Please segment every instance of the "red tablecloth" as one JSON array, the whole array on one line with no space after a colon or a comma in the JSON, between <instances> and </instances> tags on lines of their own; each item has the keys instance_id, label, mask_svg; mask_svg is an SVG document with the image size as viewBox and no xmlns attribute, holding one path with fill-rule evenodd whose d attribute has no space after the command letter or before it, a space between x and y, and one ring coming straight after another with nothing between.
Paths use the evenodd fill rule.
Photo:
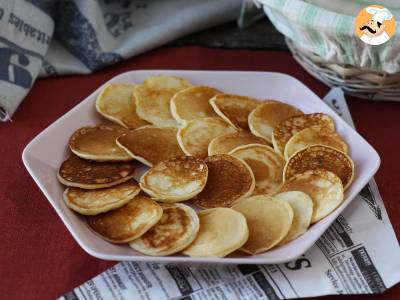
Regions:
<instances>
[{"instance_id":1,"label":"red tablecloth","mask_svg":"<svg viewBox=\"0 0 400 300\"><path fill-rule=\"evenodd\" d=\"M14 116L12 123L0 124L0 242L0 299L52 299L61 295L110 267L114 262L103 261L92 257L84 252L73 239L39 189L26 171L21 160L21 153L26 144L35 136L58 118L68 111L108 79L122 72L139 69L178 69L279 71L296 77L322 97L329 89L307 74L292 58L288 52L260 51L218 50L199 47L185 47L183 48L161 48L88 76L66 76L38 81ZM357 129L375 148L381 156L382 164L376 178L389 215L398 237L400 237L400 202L398 198L400 194L400 144L399 140L400 124L400 104L368 102L350 98L349 104ZM365 296L381 299L400 298L400 284L380 296Z\"/></svg>"}]
</instances>

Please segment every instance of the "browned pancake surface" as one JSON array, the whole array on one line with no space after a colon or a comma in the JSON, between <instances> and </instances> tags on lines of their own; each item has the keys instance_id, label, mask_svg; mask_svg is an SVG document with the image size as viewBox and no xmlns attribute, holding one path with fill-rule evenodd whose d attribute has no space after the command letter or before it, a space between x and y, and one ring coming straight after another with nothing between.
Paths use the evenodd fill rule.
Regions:
<instances>
[{"instance_id":1,"label":"browned pancake surface","mask_svg":"<svg viewBox=\"0 0 400 300\"><path fill-rule=\"evenodd\" d=\"M69 204L73 205L84 210L97 210L120 202L125 199L131 199L137 195L140 191L140 189L136 182L132 181L125 182L109 188L103 188L92 190L88 190L74 187L70 187L64 194Z\"/></svg>"},{"instance_id":2,"label":"browned pancake surface","mask_svg":"<svg viewBox=\"0 0 400 300\"><path fill-rule=\"evenodd\" d=\"M264 139L256 136L246 131L237 131L239 132L225 134L217 137L210 142L208 150L209 155L222 154L227 154L232 150L240 146L250 144L257 144L268 145L268 142Z\"/></svg>"},{"instance_id":3,"label":"browned pancake surface","mask_svg":"<svg viewBox=\"0 0 400 300\"><path fill-rule=\"evenodd\" d=\"M97 125L95 126L91 126L83 127L74 132L69 141L69 146L74 153L85 158L100 160L131 160L130 156L115 143L117 137L129 131L121 126L111 125Z\"/></svg>"},{"instance_id":4,"label":"browned pancake surface","mask_svg":"<svg viewBox=\"0 0 400 300\"><path fill-rule=\"evenodd\" d=\"M185 155L178 144L176 136L177 132L177 128L168 127L158 128L157 127L146 127L140 128L123 135L117 139L118 143L125 148L135 156L143 158L152 165L154 165L164 160Z\"/></svg>"},{"instance_id":5,"label":"browned pancake surface","mask_svg":"<svg viewBox=\"0 0 400 300\"><path fill-rule=\"evenodd\" d=\"M176 178L176 185L179 186L182 182L195 180L207 174L207 169L204 164L204 160L190 156L179 157L175 158L162 162L160 166L157 171L162 168L165 175L172 178Z\"/></svg>"},{"instance_id":6,"label":"browned pancake surface","mask_svg":"<svg viewBox=\"0 0 400 300\"><path fill-rule=\"evenodd\" d=\"M254 178L252 175L251 170L241 161L229 155L221 154L208 157L205 161L208 168L208 179L205 187L202 192L193 199L194 203L204 208L229 207L236 201L246 196L254 190Z\"/></svg>"},{"instance_id":7,"label":"browned pancake surface","mask_svg":"<svg viewBox=\"0 0 400 300\"><path fill-rule=\"evenodd\" d=\"M96 162L82 159L72 153L71 155L67 160L63 162L59 170L59 177L64 181L63 184L76 186L76 184L87 185L91 185L112 184L114 181L119 183L125 178L132 178L135 169L132 163L110 162Z\"/></svg>"},{"instance_id":8,"label":"browned pancake surface","mask_svg":"<svg viewBox=\"0 0 400 300\"><path fill-rule=\"evenodd\" d=\"M311 114L307 114L294 116L289 118L282 121L274 127L273 134L274 146L282 155L286 144L293 135L302 130L314 126L320 126L335 132L335 125L332 119L328 115L321 113L313 113Z\"/></svg>"},{"instance_id":9,"label":"browned pancake surface","mask_svg":"<svg viewBox=\"0 0 400 300\"><path fill-rule=\"evenodd\" d=\"M162 213L162 209L159 204L144 195L140 194L133 199L126 205L115 210L95 216L90 216L87 218L88 224L93 230L110 241L117 242L127 242L135 238L137 238L158 221Z\"/></svg>"},{"instance_id":10,"label":"browned pancake surface","mask_svg":"<svg viewBox=\"0 0 400 300\"><path fill-rule=\"evenodd\" d=\"M212 98L212 103L218 108L219 112L223 114L234 126L247 130L249 130L248 121L248 116L256 107L262 103L258 100L251 98L243 96L230 94L219 94Z\"/></svg>"},{"instance_id":11,"label":"browned pancake surface","mask_svg":"<svg viewBox=\"0 0 400 300\"><path fill-rule=\"evenodd\" d=\"M262 137L266 139L270 142L272 141L272 134L274 127L284 120L293 116L303 114L301 110L300 110L295 107L285 103L274 100L266 100L249 114L248 120L250 129L252 133L258 136Z\"/></svg>"},{"instance_id":12,"label":"browned pancake surface","mask_svg":"<svg viewBox=\"0 0 400 300\"><path fill-rule=\"evenodd\" d=\"M216 89L204 86L194 86L178 92L174 96L171 100L171 111L174 117L179 123L183 123L191 120L196 118L211 117L216 117L217 115L214 111L209 102L210 99L221 91L216 90Z\"/></svg>"},{"instance_id":13,"label":"browned pancake surface","mask_svg":"<svg viewBox=\"0 0 400 300\"><path fill-rule=\"evenodd\" d=\"M189 156L184 156L163 161L151 168L148 172L144 174L140 180L140 188L154 198L161 202L176 202L189 199L199 193L205 186L207 179L208 171L206 163L201 159Z\"/></svg>"},{"instance_id":14,"label":"browned pancake surface","mask_svg":"<svg viewBox=\"0 0 400 300\"><path fill-rule=\"evenodd\" d=\"M191 221L190 216L183 210L177 207L171 207L163 206L163 215L159 222L151 229L141 237L143 244L148 247L157 249L162 251L168 249L173 245L187 232L189 225ZM166 232L170 234L162 234Z\"/></svg>"},{"instance_id":15,"label":"browned pancake surface","mask_svg":"<svg viewBox=\"0 0 400 300\"><path fill-rule=\"evenodd\" d=\"M132 129L143 126L149 123L139 118L136 111L135 97L134 97L133 93L135 86L134 84L109 84L100 93L96 100L96 108L98 112L106 118L123 126Z\"/></svg>"},{"instance_id":16,"label":"browned pancake surface","mask_svg":"<svg viewBox=\"0 0 400 300\"><path fill-rule=\"evenodd\" d=\"M338 176L341 180L345 189L348 187L352 180L354 175L354 165L351 159L344 153L333 148L320 145L313 145L298 151L289 159L285 167L284 174L285 180L290 178L296 174L306 172L304 171L319 169L324 169L332 172Z\"/></svg>"}]
</instances>

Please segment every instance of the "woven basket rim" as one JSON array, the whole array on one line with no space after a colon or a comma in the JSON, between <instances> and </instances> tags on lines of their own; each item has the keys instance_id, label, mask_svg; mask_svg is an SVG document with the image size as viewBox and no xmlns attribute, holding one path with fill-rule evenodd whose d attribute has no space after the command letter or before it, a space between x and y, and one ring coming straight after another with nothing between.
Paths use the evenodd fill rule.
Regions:
<instances>
[{"instance_id":1,"label":"woven basket rim","mask_svg":"<svg viewBox=\"0 0 400 300\"><path fill-rule=\"evenodd\" d=\"M359 68L352 66L345 66L338 64L326 63L313 52L310 56L310 51L304 49L293 41L286 37L286 42L290 51L295 59L307 72L327 85L331 87L341 87L347 94L360 98L375 100L400 101L400 72L394 74L390 74L364 68ZM339 68L359 71L354 75L342 76L337 70ZM332 65L336 65L338 68L332 68Z\"/></svg>"}]
</instances>

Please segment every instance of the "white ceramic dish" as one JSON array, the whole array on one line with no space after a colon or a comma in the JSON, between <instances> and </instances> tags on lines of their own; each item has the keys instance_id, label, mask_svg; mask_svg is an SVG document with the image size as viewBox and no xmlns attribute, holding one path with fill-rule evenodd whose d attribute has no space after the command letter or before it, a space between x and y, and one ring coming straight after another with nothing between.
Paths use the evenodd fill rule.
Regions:
<instances>
[{"instance_id":1,"label":"white ceramic dish","mask_svg":"<svg viewBox=\"0 0 400 300\"><path fill-rule=\"evenodd\" d=\"M93 234L86 224L84 218L75 213L66 207L62 200L62 194L64 187L58 182L56 175L58 168L67 156L69 152L67 145L70 135L77 129L82 126L104 122L103 118L95 111L94 102L102 86L70 111L56 121L31 141L23 151L22 158L26 168L52 205L74 238L83 249L90 254L101 259L164 262L209 263L265 264L286 262L299 256L309 249L366 184L379 168L380 159L377 153L358 133L347 124L317 96L301 82L292 77L281 73L259 72L203 71L155 70L142 70L124 73L113 78L105 84L113 82L124 83L141 83L147 76L155 74L175 75L183 77L196 85L208 85L230 93L234 93L262 99L274 99L294 105L306 113L321 112L328 114L335 120L338 133L342 136L349 145L350 155L354 161L356 171L354 181L345 194L345 200L342 205L331 214L311 227L306 233L297 239L281 247L253 256L236 254L223 258L192 258L184 256L152 257L137 253L125 245L116 245L105 241ZM137 175L139 176L145 168L138 168Z\"/></svg>"}]
</instances>

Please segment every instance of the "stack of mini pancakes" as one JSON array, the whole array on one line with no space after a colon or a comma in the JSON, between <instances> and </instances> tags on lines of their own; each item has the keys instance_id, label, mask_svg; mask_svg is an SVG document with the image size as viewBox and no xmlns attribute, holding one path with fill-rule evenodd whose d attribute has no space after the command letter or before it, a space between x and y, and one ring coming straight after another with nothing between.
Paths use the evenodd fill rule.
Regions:
<instances>
[{"instance_id":1,"label":"stack of mini pancakes","mask_svg":"<svg viewBox=\"0 0 400 300\"><path fill-rule=\"evenodd\" d=\"M193 86L185 79L161 75L148 77L143 84L110 84L103 89L96 101L97 112L114 123L79 128L69 139L70 156L62 164L58 173L59 181L67 187L62 197L69 208L86 216L89 227L102 238L113 243L127 243L135 250L148 255L168 255L179 253L190 256L208 256L223 257L237 250L250 254L257 254L292 241L307 231L310 225L319 221L337 208L344 200L344 191L351 184L354 174L354 165L348 154L348 146L336 132L334 122L328 115L320 113L305 114L293 106L274 100L261 101L243 96L228 94L211 87ZM137 184L134 179L135 165L139 162L149 167Z\"/></svg>"}]
</instances>

